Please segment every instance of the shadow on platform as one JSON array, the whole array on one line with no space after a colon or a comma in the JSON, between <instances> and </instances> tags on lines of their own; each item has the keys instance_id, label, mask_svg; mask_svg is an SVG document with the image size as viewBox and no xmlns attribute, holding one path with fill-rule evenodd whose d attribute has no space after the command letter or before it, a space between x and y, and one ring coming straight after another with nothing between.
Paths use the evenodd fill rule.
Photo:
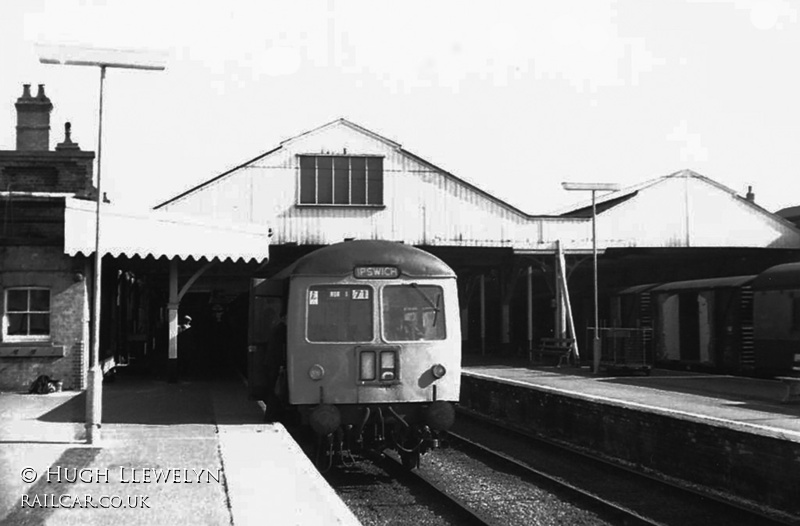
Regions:
<instances>
[{"instance_id":1,"label":"shadow on platform","mask_svg":"<svg viewBox=\"0 0 800 526\"><path fill-rule=\"evenodd\" d=\"M213 380L186 380L173 383L140 376L128 376L118 373L114 382L104 382L103 387L102 423L107 424L167 425L180 424L214 424L216 420L212 397L214 390L236 391L235 396L240 397L242 405L248 403L239 379L232 373L220 373L220 378ZM67 422L80 423L85 421L86 392L83 392L37 418L46 422Z\"/></svg>"}]
</instances>

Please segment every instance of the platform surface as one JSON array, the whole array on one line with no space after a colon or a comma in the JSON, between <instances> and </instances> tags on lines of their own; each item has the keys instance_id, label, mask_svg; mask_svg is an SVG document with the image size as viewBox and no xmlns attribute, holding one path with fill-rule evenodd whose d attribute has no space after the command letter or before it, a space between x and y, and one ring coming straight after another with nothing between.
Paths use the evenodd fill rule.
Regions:
<instances>
[{"instance_id":1,"label":"platform surface","mask_svg":"<svg viewBox=\"0 0 800 526\"><path fill-rule=\"evenodd\" d=\"M603 372L597 375L593 374L588 367L577 368L573 367L535 366L522 362L488 363L484 360L466 360L462 369L464 375L511 383L570 396L596 400L597 402L629 407L671 416L783 439L800 442L800 404L781 403L787 388L780 381L742 377L653 369L650 375L615 375Z\"/></svg>"},{"instance_id":2,"label":"platform surface","mask_svg":"<svg viewBox=\"0 0 800 526\"><path fill-rule=\"evenodd\" d=\"M83 440L85 396L77 391L39 395L0 392L0 524L71 525L244 525L255 524L345 525L360 524L282 426L262 423L263 413L255 402L247 400L243 384L234 377L224 380L171 383L129 378L104 385L101 439L98 445L86 445Z\"/></svg>"}]
</instances>

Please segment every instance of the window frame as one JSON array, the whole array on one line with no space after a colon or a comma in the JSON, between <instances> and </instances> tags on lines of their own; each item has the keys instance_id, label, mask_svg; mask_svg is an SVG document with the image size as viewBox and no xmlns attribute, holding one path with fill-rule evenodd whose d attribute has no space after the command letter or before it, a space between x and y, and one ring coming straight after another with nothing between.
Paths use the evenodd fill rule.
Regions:
<instances>
[{"instance_id":1,"label":"window frame","mask_svg":"<svg viewBox=\"0 0 800 526\"><path fill-rule=\"evenodd\" d=\"M381 155L320 154L297 154L297 171L296 206L301 207L373 208L385 208L385 157ZM355 171L354 173L353 159L363 159L364 163L363 180L363 193L364 203L353 202ZM337 192L337 161L347 159L347 198L345 203ZM304 186L304 159L313 159L313 183L314 197L313 202L303 193L309 193L308 188ZM329 202L325 196L325 201L320 202L320 159L330 159L329 166L321 167L325 172L330 172L330 183L326 182L324 190L327 194L328 186L331 194ZM379 180L379 202L370 202L370 180ZM370 171L370 159L376 159L380 161L379 169L374 168Z\"/></svg>"},{"instance_id":2,"label":"window frame","mask_svg":"<svg viewBox=\"0 0 800 526\"><path fill-rule=\"evenodd\" d=\"M52 338L52 292L50 288L39 286L16 286L4 288L3 300L2 340L9 343L36 342L49 342ZM9 334L9 291L27 291L27 310L23 311L13 311L14 314L20 313L25 314L47 314L48 320L47 334L27 334L21 335L17 334L13 335ZM30 301L30 292L36 290L43 290L48 292L48 311L31 310ZM30 332L30 319L28 323L27 331Z\"/></svg>"},{"instance_id":3,"label":"window frame","mask_svg":"<svg viewBox=\"0 0 800 526\"><path fill-rule=\"evenodd\" d=\"M351 345L354 344L368 345L375 341L375 306L378 300L375 287L367 284L351 283L319 283L310 283L305 289L304 296L305 309L303 337L305 341L310 344L332 345L343 344ZM311 339L310 329L311 325L311 293L312 289L324 289L335 289L365 289L369 290L369 298L362 300L353 300L352 298L348 301L368 301L369 305L370 321L368 325L370 333L369 339L361 340L323 340Z\"/></svg>"},{"instance_id":4,"label":"window frame","mask_svg":"<svg viewBox=\"0 0 800 526\"><path fill-rule=\"evenodd\" d=\"M378 310L380 314L380 336L385 342L393 344L424 343L431 343L442 342L448 339L448 320L446 315L445 298L445 290L441 283L430 283L422 282L418 283L398 282L396 283L388 283L381 288L381 295ZM433 288L438 289L441 305L437 307L439 311L438 315L441 316L442 330L442 337L431 339L424 338L402 339L389 339L390 334L387 333L388 325L387 315L385 309L388 305L388 300L386 297L387 289L397 288L400 289L407 287L416 287L418 293L424 293L422 289L429 288Z\"/></svg>"}]
</instances>

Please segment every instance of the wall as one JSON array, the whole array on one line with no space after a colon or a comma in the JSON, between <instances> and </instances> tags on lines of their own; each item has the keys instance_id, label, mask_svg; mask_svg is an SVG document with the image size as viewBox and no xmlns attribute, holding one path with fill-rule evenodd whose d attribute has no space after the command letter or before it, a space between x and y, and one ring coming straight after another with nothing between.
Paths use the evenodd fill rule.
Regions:
<instances>
[{"instance_id":1,"label":"wall","mask_svg":"<svg viewBox=\"0 0 800 526\"><path fill-rule=\"evenodd\" d=\"M528 432L561 442L586 452L670 479L684 481L703 487L708 493L728 496L796 515L800 512L800 484L795 470L787 467L800 463L800 443L770 436L753 434L691 421L641 411L612 404L605 404L463 375L462 380L460 406L482 415L511 424Z\"/></svg>"},{"instance_id":2,"label":"wall","mask_svg":"<svg viewBox=\"0 0 800 526\"><path fill-rule=\"evenodd\" d=\"M555 240L564 235L583 249L591 247L591 223L584 218L533 218L402 149L396 144L342 122L337 122L284 142L281 147L158 207L173 212L269 225L274 228L273 244L294 243L316 245L330 244L347 238L395 240L415 245L438 246L502 247L521 246L532 249L553 250ZM376 155L384 158L384 207L297 205L299 163L297 155L314 154L320 152L334 152L340 155Z\"/></svg>"},{"instance_id":3,"label":"wall","mask_svg":"<svg viewBox=\"0 0 800 526\"><path fill-rule=\"evenodd\" d=\"M0 290L10 287L27 286L48 287L51 292L51 340L45 343L0 343L0 390L27 390L32 381L39 375L44 374L63 381L65 389L85 389L85 378L83 372L84 342L88 342L88 303L86 279L78 280L77 273L85 271L83 262L64 255L61 247L47 246L8 246L0 248ZM63 356L21 357L5 356L18 351L17 355L30 353L34 349L39 353L63 353ZM0 300L0 308L4 316L5 302Z\"/></svg>"},{"instance_id":4,"label":"wall","mask_svg":"<svg viewBox=\"0 0 800 526\"><path fill-rule=\"evenodd\" d=\"M73 193L77 195L91 195L95 190L92 184L92 165L94 157L94 152L74 151L63 152L49 151L26 152L12 151L0 151L0 189L16 192L24 191L33 192L56 192Z\"/></svg>"}]
</instances>

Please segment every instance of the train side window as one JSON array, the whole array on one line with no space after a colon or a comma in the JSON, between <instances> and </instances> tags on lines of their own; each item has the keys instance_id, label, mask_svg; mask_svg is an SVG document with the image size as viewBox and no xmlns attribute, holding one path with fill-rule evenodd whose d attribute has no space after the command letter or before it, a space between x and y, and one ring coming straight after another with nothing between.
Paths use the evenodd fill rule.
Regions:
<instances>
[{"instance_id":1,"label":"train side window","mask_svg":"<svg viewBox=\"0 0 800 526\"><path fill-rule=\"evenodd\" d=\"M373 338L373 304L374 292L371 287L346 285L320 285L309 287L307 301L307 339L312 342L371 342Z\"/></svg>"},{"instance_id":2,"label":"train side window","mask_svg":"<svg viewBox=\"0 0 800 526\"><path fill-rule=\"evenodd\" d=\"M443 292L440 286L411 284L402 285L388 285L383 290L382 302L383 324L383 333L385 341L396 341L441 340L446 338L446 328L444 311Z\"/></svg>"}]
</instances>

